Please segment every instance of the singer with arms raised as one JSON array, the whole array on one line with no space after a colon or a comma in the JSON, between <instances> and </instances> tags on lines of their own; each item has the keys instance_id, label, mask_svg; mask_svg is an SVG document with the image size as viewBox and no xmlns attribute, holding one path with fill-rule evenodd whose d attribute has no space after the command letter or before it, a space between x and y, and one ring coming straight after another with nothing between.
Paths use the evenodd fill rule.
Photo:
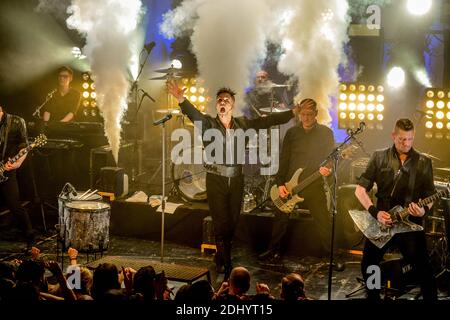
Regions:
<instances>
[{"instance_id":1,"label":"singer with arms raised","mask_svg":"<svg viewBox=\"0 0 450 320\"><path fill-rule=\"evenodd\" d=\"M418 206L417 202L436 193L435 192L431 159L418 152L412 148L415 134L414 125L410 119L399 119L396 123L392 134L393 146L379 151L374 152L365 171L359 179L355 194L359 201L367 211L385 227L392 226L393 221L388 211L397 204L409 209L410 221L421 225L424 215L430 211L431 205ZM410 263L419 280L424 300L437 300L437 291L435 281L427 252L425 234L422 230L413 232L399 233L394 235L387 244L380 248L366 239L361 266L363 276L366 281L370 275L367 271L368 266L379 265L387 249L393 246L397 246L406 262ZM377 186L377 203L375 207L368 194L375 182ZM375 289L367 289L367 298L376 300L380 298L380 291Z\"/></svg>"},{"instance_id":2,"label":"singer with arms raised","mask_svg":"<svg viewBox=\"0 0 450 320\"><path fill-rule=\"evenodd\" d=\"M244 117L232 117L235 105L235 93L229 88L220 88L216 95L216 105L217 117L202 114L184 97L185 89L180 89L175 82L171 80L168 84L168 90L178 101L183 113L187 115L192 122L201 121L203 131L202 135L209 129L214 129L219 131L223 137L221 142L223 158L219 164L212 159L208 159L214 162L207 170L206 181L207 197L210 210L212 216L217 250L215 258L216 270L225 273L224 279L228 278L232 269L231 260L231 251L232 241L239 218L243 198L244 180L242 173L242 164L237 163L238 154L246 150L238 150L236 142L232 157L232 163L228 163L225 158L227 152L226 145L227 138L231 135L232 130L240 129L244 130L251 129L266 129L272 126L285 123L294 117L294 110L273 114L269 116L251 120ZM205 147L212 142L204 140L203 143Z\"/></svg>"},{"instance_id":3,"label":"singer with arms raised","mask_svg":"<svg viewBox=\"0 0 450 320\"><path fill-rule=\"evenodd\" d=\"M81 93L69 86L73 79L73 73L72 69L66 66L64 66L58 69L58 88L50 93L51 98L47 104L43 108L43 121L46 122L50 121L69 122L73 120L74 118L80 103Z\"/></svg>"}]
</instances>

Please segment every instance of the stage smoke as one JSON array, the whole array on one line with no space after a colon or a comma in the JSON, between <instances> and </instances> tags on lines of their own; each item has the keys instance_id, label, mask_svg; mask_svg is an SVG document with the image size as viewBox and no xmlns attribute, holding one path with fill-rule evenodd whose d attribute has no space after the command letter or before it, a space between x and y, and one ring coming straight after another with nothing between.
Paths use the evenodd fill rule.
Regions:
<instances>
[{"instance_id":1,"label":"stage smoke","mask_svg":"<svg viewBox=\"0 0 450 320\"><path fill-rule=\"evenodd\" d=\"M86 37L86 45L83 49L83 53L90 62L92 74L95 80L98 104L104 118L105 134L112 149L113 156L117 164L120 143L121 119L127 107L127 98L130 86L129 71L135 46L130 39L135 38L136 28L142 12L141 1L137 0L122 1L118 0L73 0L67 11L71 14L67 20L68 27L77 30Z\"/></svg>"},{"instance_id":2,"label":"stage smoke","mask_svg":"<svg viewBox=\"0 0 450 320\"><path fill-rule=\"evenodd\" d=\"M285 51L278 64L279 71L294 76L299 80L299 94L296 98L309 97L314 98L319 104L319 122L328 124L331 118L328 112L330 105L329 96L336 93L338 82L337 68L343 57L343 45L346 40L346 32L348 24L347 13L348 6L347 1L337 0L328 1L290 0L281 1L275 0L219 0L215 1L197 0L186 0L177 8L165 14L161 28L162 33L168 37L182 36L192 29L191 41L192 51L196 56L200 75L205 81L211 96L220 86L229 86L238 92L237 106L242 106L243 92L253 78L256 70L266 57L266 42L270 41L281 45Z\"/></svg>"}]
</instances>

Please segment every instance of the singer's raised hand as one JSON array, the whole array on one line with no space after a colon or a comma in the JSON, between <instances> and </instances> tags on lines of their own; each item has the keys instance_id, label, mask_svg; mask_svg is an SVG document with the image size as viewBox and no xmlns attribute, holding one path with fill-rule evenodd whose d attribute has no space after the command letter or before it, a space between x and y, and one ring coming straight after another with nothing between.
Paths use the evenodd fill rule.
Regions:
<instances>
[{"instance_id":1,"label":"singer's raised hand","mask_svg":"<svg viewBox=\"0 0 450 320\"><path fill-rule=\"evenodd\" d=\"M188 88L180 88L175 81L176 80L171 80L167 82L167 86L169 93L173 95L178 101L180 103L182 103L184 100L184 94L187 89Z\"/></svg>"}]
</instances>

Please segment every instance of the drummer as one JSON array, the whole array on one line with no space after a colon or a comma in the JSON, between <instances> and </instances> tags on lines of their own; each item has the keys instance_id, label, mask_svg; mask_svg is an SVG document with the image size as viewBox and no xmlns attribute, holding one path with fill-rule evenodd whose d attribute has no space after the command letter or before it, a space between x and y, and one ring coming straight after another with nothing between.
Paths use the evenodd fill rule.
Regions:
<instances>
[{"instance_id":1,"label":"drummer","mask_svg":"<svg viewBox=\"0 0 450 320\"><path fill-rule=\"evenodd\" d=\"M285 109L288 104L287 99L287 95L285 87L279 87L269 79L269 73L265 70L259 70L256 74L253 87L248 91L245 98L247 106L245 112L247 117L252 119L260 117L274 109Z\"/></svg>"}]
</instances>

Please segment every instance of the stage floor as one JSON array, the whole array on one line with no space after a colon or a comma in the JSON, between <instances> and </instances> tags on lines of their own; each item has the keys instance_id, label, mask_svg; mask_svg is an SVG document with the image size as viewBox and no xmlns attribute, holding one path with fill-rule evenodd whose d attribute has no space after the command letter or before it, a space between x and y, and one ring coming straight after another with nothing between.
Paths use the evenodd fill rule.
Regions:
<instances>
[{"instance_id":1,"label":"stage floor","mask_svg":"<svg viewBox=\"0 0 450 320\"><path fill-rule=\"evenodd\" d=\"M237 243L233 251L233 266L244 266L250 271L252 284L249 293L255 293L255 286L257 282L269 284L272 295L278 298L280 294L280 284L282 276L291 272L299 272L305 279L305 286L309 297L313 299L326 300L328 296L328 269L327 258L305 257L301 259L294 256L287 256L283 259L283 263L278 265L261 265L256 258L258 253L249 248L245 243ZM212 253L201 253L200 248L194 248L173 243L165 242L164 251L164 263L169 263L175 266L188 266L209 269L212 283L215 288L219 287L223 276L215 273ZM339 257L346 262L346 269L341 272L333 271L332 280L332 300L359 299L364 299L363 289L350 297L345 296L361 287L357 279L360 275L360 255L340 251ZM161 262L161 243L157 241L115 236L111 236L109 250L102 256L120 256L140 258ZM0 240L0 259L5 260L25 258L21 252L25 246L24 242ZM56 260L56 237L50 237L40 242L37 246L41 251L41 256L45 259ZM101 259L100 255L95 256L79 253L79 264L95 263L95 259ZM403 299L413 299L418 293L419 289L414 287L411 291L399 297ZM169 281L175 292L184 282ZM447 300L449 295L440 291L440 299ZM63 263L68 264L67 255ZM309 270L303 269L305 265L309 266Z\"/></svg>"}]
</instances>

